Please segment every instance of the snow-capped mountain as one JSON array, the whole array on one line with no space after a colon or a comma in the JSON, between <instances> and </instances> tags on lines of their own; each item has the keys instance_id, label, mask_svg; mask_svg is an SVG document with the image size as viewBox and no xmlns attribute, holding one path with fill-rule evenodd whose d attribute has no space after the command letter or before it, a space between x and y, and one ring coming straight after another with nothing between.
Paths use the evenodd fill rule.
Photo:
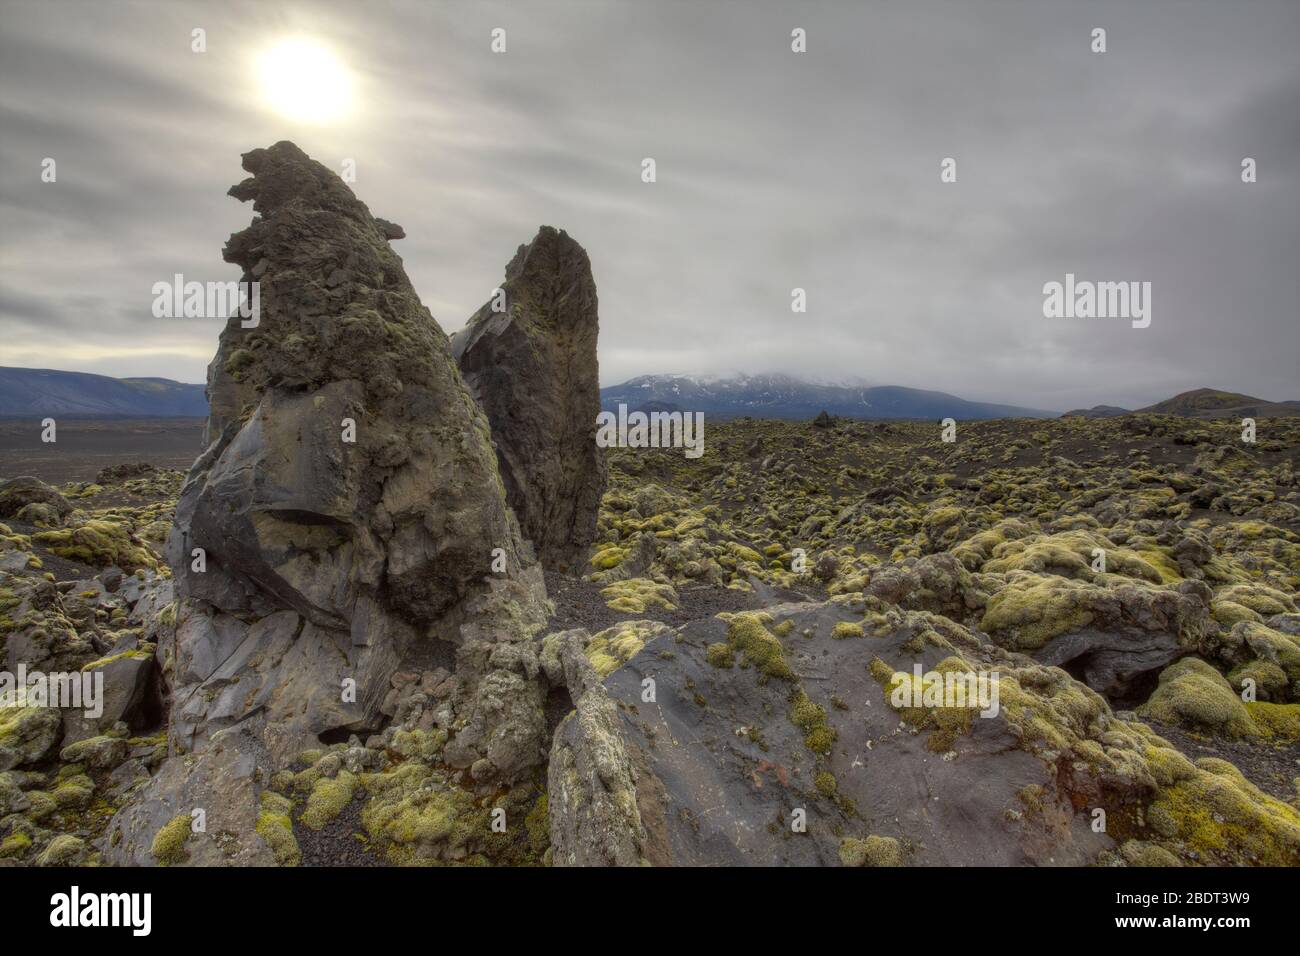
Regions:
<instances>
[{"instance_id":1,"label":"snow-capped mountain","mask_svg":"<svg viewBox=\"0 0 1300 956\"><path fill-rule=\"evenodd\" d=\"M958 420L1022 417L1051 418L1060 413L1008 405L968 401L945 393L894 386L857 387L841 384L813 384L784 374L738 375L728 377L677 375L642 375L621 384L600 389L602 409L615 411L620 403L632 410L700 411L719 419L745 416L791 420L813 418L822 410L836 416L866 419L878 418L936 420L948 417Z\"/></svg>"}]
</instances>

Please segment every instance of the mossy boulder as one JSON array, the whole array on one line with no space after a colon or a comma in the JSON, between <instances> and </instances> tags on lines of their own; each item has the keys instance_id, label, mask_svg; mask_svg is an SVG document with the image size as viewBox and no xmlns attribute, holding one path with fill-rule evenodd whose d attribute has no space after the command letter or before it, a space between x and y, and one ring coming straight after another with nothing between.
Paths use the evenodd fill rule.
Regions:
<instances>
[{"instance_id":1,"label":"mossy boulder","mask_svg":"<svg viewBox=\"0 0 1300 956\"><path fill-rule=\"evenodd\" d=\"M479 813L472 794L447 784L446 778L427 766L417 763L405 763L381 774L363 774L359 780L370 796L362 812L362 823L373 844L390 862L400 865L436 862L466 849L472 838L484 836L488 831L486 814Z\"/></svg>"},{"instance_id":2,"label":"mossy boulder","mask_svg":"<svg viewBox=\"0 0 1300 956\"><path fill-rule=\"evenodd\" d=\"M299 820L302 824L312 830L319 830L338 817L352 800L357 788L357 777L343 769L334 778L321 778L316 781L308 797L306 807Z\"/></svg>"},{"instance_id":3,"label":"mossy boulder","mask_svg":"<svg viewBox=\"0 0 1300 956\"><path fill-rule=\"evenodd\" d=\"M43 502L34 502L23 507L16 516L17 520L27 523L39 528L58 528L62 523L62 516L56 506Z\"/></svg>"},{"instance_id":4,"label":"mossy boulder","mask_svg":"<svg viewBox=\"0 0 1300 956\"><path fill-rule=\"evenodd\" d=\"M301 860L301 852L293 830L291 818L292 802L281 795L268 790L260 795L261 809L256 826L256 832L267 844L279 865L288 867L297 866Z\"/></svg>"},{"instance_id":5,"label":"mossy boulder","mask_svg":"<svg viewBox=\"0 0 1300 956\"><path fill-rule=\"evenodd\" d=\"M80 866L86 862L90 852L84 840L72 834L61 834L54 837L38 855L35 862L37 866L47 867Z\"/></svg>"},{"instance_id":6,"label":"mossy boulder","mask_svg":"<svg viewBox=\"0 0 1300 956\"><path fill-rule=\"evenodd\" d=\"M17 518L22 510L33 503L51 507L59 518L72 512L73 506L59 491L34 477L26 476L9 479L0 483L0 518Z\"/></svg>"},{"instance_id":7,"label":"mossy boulder","mask_svg":"<svg viewBox=\"0 0 1300 956\"><path fill-rule=\"evenodd\" d=\"M135 538L129 529L119 522L108 518L94 518L64 529L40 532L32 536L33 540L59 556L96 567L116 566L127 572L158 569L159 561L150 549Z\"/></svg>"},{"instance_id":8,"label":"mossy boulder","mask_svg":"<svg viewBox=\"0 0 1300 956\"><path fill-rule=\"evenodd\" d=\"M62 735L62 717L56 708L29 706L0 706L0 771L8 770L26 764L34 763L44 758L58 743Z\"/></svg>"},{"instance_id":9,"label":"mossy boulder","mask_svg":"<svg viewBox=\"0 0 1300 956\"><path fill-rule=\"evenodd\" d=\"M645 578L631 578L613 583L601 589L601 593L610 609L623 613L642 614L653 607L671 612L677 609L678 597L676 591L671 585L659 583Z\"/></svg>"},{"instance_id":10,"label":"mossy boulder","mask_svg":"<svg viewBox=\"0 0 1300 956\"><path fill-rule=\"evenodd\" d=\"M1146 812L1147 823L1164 847L1190 857L1204 865L1239 865L1300 866L1300 811L1260 791L1231 764L1217 758L1202 758L1193 765L1185 765L1174 771L1168 785L1163 786Z\"/></svg>"},{"instance_id":11,"label":"mossy boulder","mask_svg":"<svg viewBox=\"0 0 1300 956\"><path fill-rule=\"evenodd\" d=\"M1018 572L1010 576L1004 588L989 598L980 626L985 632L1005 634L1005 639L1018 649L1029 650L1040 648L1054 637L1084 628L1094 621L1089 585L1080 582L1057 577Z\"/></svg>"},{"instance_id":12,"label":"mossy boulder","mask_svg":"<svg viewBox=\"0 0 1300 956\"><path fill-rule=\"evenodd\" d=\"M60 759L67 763L83 764L88 768L95 771L108 771L114 769L127 759L129 748L125 738L113 736L100 735L81 740L71 744L61 750Z\"/></svg>"},{"instance_id":13,"label":"mossy boulder","mask_svg":"<svg viewBox=\"0 0 1300 956\"><path fill-rule=\"evenodd\" d=\"M1139 709L1140 713L1161 721L1234 737L1257 736L1259 731L1242 701L1225 678L1211 666L1198 658L1188 657L1169 666L1160 674L1158 686L1148 702Z\"/></svg>"}]
</instances>

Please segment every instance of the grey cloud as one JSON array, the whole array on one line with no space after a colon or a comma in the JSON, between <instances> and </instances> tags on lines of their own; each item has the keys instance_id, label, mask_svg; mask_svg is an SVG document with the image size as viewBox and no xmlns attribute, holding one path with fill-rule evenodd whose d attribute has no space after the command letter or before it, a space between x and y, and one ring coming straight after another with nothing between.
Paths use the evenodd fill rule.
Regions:
<instances>
[{"instance_id":1,"label":"grey cloud","mask_svg":"<svg viewBox=\"0 0 1300 956\"><path fill-rule=\"evenodd\" d=\"M1060 409L1099 403L1139 406L1203 384L1279 399L1300 398L1293 357L1300 353L1300 117L1294 105L1300 92L1300 6L1283 2L1018 3L696 3L362 4L10 3L0 39L0 315L7 357L62 356L110 374L156 374L199 382L216 343L217 325L151 320L147 288L167 277L231 278L219 249L252 211L223 194L242 177L237 154L288 137L335 170L345 157L358 162L357 195L408 232L397 247L422 298L449 333L487 299L512 252L544 222L568 229L591 253L602 303L601 360L605 385L645 372L779 371L941 389L968 397ZM271 115L260 101L248 58L263 43L307 33L330 45L357 76L355 114L335 127L303 127ZM1153 326L1136 331L1121 320L1044 320L1041 286L1069 271L1086 278L1154 282ZM1260 183L1241 185L1237 165L1246 154L1259 159ZM59 183L39 184L39 158L58 157ZM1090 27L1108 28L1109 53L1088 53ZM507 28L509 53L488 53L488 30ZM942 157L958 158L958 184L938 183ZM808 289L809 314L789 312L791 287ZM209 53L189 53L191 27L208 29ZM789 53L791 27L808 29L809 53ZM640 183L643 156L657 158L659 183Z\"/></svg>"}]
</instances>

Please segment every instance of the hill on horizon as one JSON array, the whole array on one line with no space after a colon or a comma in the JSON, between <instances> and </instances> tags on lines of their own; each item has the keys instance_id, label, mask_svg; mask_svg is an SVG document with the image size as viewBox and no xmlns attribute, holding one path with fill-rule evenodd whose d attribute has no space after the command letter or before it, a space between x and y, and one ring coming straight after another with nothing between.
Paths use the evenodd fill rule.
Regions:
<instances>
[{"instance_id":1,"label":"hill on horizon","mask_svg":"<svg viewBox=\"0 0 1300 956\"><path fill-rule=\"evenodd\" d=\"M1163 401L1135 410L1103 405L1066 412L1062 417L1103 418L1129 414L1162 414L1201 419L1212 419L1246 417L1283 417L1300 415L1300 401L1273 402L1242 394L1207 388L1199 388L1180 393Z\"/></svg>"},{"instance_id":2,"label":"hill on horizon","mask_svg":"<svg viewBox=\"0 0 1300 956\"><path fill-rule=\"evenodd\" d=\"M208 409L204 385L182 383L163 378L144 377L119 379L97 374L46 369L0 367L0 418L19 418L33 416L58 416L86 418L200 418L207 417Z\"/></svg>"}]
</instances>

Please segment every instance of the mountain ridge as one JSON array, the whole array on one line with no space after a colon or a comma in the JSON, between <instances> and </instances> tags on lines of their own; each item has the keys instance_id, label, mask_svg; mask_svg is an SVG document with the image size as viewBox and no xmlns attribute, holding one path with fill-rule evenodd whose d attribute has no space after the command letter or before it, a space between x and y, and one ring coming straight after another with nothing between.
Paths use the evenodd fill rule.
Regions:
<instances>
[{"instance_id":1,"label":"mountain ridge","mask_svg":"<svg viewBox=\"0 0 1300 956\"><path fill-rule=\"evenodd\" d=\"M959 420L1002 418L1055 418L1058 412L1006 404L969 401L943 392L888 385L855 387L845 385L815 384L784 374L771 374L730 376L644 375L601 389L601 410L616 411L619 404L626 404L630 410L683 411L701 412L719 419L747 417L787 420L812 419L822 411L835 416L864 419L938 419L949 417Z\"/></svg>"},{"instance_id":2,"label":"mountain ridge","mask_svg":"<svg viewBox=\"0 0 1300 956\"><path fill-rule=\"evenodd\" d=\"M208 414L204 385L183 383L159 377L117 378L91 373L0 366L0 418L18 418L40 415L91 418L203 418Z\"/></svg>"},{"instance_id":3,"label":"mountain ridge","mask_svg":"<svg viewBox=\"0 0 1300 956\"><path fill-rule=\"evenodd\" d=\"M1238 393L1209 388L1197 388L1180 393L1168 399L1134 410L1114 406L1100 405L1087 409L1077 409L1066 412L1062 417L1107 418L1130 414L1164 414L1187 418L1210 419L1242 417L1284 417L1300 415L1300 401L1274 402Z\"/></svg>"},{"instance_id":4,"label":"mountain ridge","mask_svg":"<svg viewBox=\"0 0 1300 956\"><path fill-rule=\"evenodd\" d=\"M999 418L1112 417L1131 414L1165 414L1194 418L1300 416L1300 401L1273 402L1239 393L1209 388L1192 389L1137 410L1105 405L1061 413L1007 404L971 401L941 391L886 385L875 386L811 382L780 373L696 376L676 374L644 375L600 389L601 410L616 412L620 402L631 411L699 411L719 420L746 417L792 421L814 419L822 410L833 416L858 419L979 420ZM49 415L86 418L205 418L209 412L204 385L147 376L116 378L93 373L0 366L0 420Z\"/></svg>"}]
</instances>

